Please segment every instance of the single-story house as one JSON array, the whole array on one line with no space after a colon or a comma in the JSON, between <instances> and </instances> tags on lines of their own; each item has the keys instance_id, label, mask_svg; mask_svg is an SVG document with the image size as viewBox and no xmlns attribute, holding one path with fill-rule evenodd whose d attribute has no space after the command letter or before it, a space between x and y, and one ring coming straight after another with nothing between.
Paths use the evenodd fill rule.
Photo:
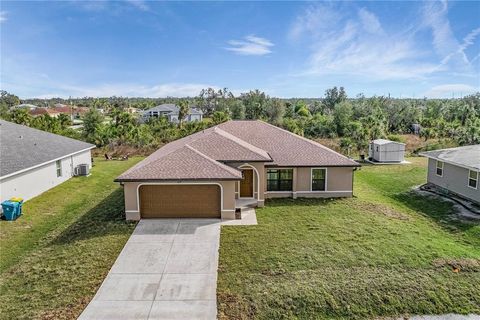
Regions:
<instances>
[{"instance_id":1,"label":"single-story house","mask_svg":"<svg viewBox=\"0 0 480 320\"><path fill-rule=\"evenodd\" d=\"M71 178L79 165L86 165L91 168L91 149L95 147L91 144L6 121L0 119L0 202L15 197L21 197L26 201Z\"/></svg>"},{"instance_id":2,"label":"single-story house","mask_svg":"<svg viewBox=\"0 0 480 320\"><path fill-rule=\"evenodd\" d=\"M392 141L384 139L377 139L370 142L369 147L369 159L373 161L380 162L403 162L405 153L405 145L404 143Z\"/></svg>"},{"instance_id":3,"label":"single-story house","mask_svg":"<svg viewBox=\"0 0 480 320\"><path fill-rule=\"evenodd\" d=\"M65 114L69 116L72 120L77 119L84 115L85 114L89 111L89 107L78 107L78 106L59 104L60 103L56 104L55 104L54 108L51 108L55 111L61 114Z\"/></svg>"},{"instance_id":4,"label":"single-story house","mask_svg":"<svg viewBox=\"0 0 480 320\"><path fill-rule=\"evenodd\" d=\"M52 108L37 107L37 108L29 110L29 114L34 117L35 117L47 114L51 117L55 118L59 116L62 113Z\"/></svg>"},{"instance_id":5,"label":"single-story house","mask_svg":"<svg viewBox=\"0 0 480 320\"><path fill-rule=\"evenodd\" d=\"M143 112L142 117L143 121L147 121L151 118L166 117L169 122L178 123L179 111L179 107L174 104L162 104L149 109L148 109ZM189 122L200 121L203 119L203 112L199 109L195 107L191 107L188 114L184 120L185 122Z\"/></svg>"},{"instance_id":6,"label":"single-story house","mask_svg":"<svg viewBox=\"0 0 480 320\"><path fill-rule=\"evenodd\" d=\"M190 217L212 217L230 219L235 218L235 210L246 205L262 207L266 198L296 197L352 197L354 172L360 164L318 143L262 121L235 121L226 122L167 144L139 163L131 168L115 179L124 186L126 218L130 220L137 220L141 218Z\"/></svg>"},{"instance_id":7,"label":"single-story house","mask_svg":"<svg viewBox=\"0 0 480 320\"><path fill-rule=\"evenodd\" d=\"M447 191L480 204L480 151L480 144L461 147L437 150L420 153L420 155L428 158L428 169L427 182Z\"/></svg>"}]
</instances>

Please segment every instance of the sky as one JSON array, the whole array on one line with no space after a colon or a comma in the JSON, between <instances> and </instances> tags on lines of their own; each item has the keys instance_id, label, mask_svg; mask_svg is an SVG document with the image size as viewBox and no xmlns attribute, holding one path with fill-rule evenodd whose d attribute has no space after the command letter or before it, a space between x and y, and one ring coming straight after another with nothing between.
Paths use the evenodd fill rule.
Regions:
<instances>
[{"instance_id":1,"label":"sky","mask_svg":"<svg viewBox=\"0 0 480 320\"><path fill-rule=\"evenodd\" d=\"M350 98L359 95L390 95L394 97L457 97L480 91L480 1L447 1L289 2L181 2L133 1L60 1L56 2L2 1L0 9L0 87L23 98L77 97L90 96L166 97L196 96L205 87L228 88L236 95L257 88L274 97L322 97L327 87L344 86Z\"/></svg>"}]
</instances>

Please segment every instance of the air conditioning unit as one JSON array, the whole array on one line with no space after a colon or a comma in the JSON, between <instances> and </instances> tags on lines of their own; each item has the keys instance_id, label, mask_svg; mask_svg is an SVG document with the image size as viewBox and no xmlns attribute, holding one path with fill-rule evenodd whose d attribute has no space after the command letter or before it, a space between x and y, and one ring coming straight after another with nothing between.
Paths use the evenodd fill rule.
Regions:
<instances>
[{"instance_id":1,"label":"air conditioning unit","mask_svg":"<svg viewBox=\"0 0 480 320\"><path fill-rule=\"evenodd\" d=\"M75 169L75 176L88 176L89 174L89 165L87 164L79 164Z\"/></svg>"}]
</instances>

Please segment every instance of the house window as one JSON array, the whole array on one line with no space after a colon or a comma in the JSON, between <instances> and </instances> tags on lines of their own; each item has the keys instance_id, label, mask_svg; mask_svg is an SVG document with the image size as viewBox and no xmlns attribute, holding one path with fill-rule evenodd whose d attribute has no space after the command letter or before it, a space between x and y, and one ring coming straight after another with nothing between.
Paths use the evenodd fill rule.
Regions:
<instances>
[{"instance_id":1,"label":"house window","mask_svg":"<svg viewBox=\"0 0 480 320\"><path fill-rule=\"evenodd\" d=\"M436 163L436 175L440 176L441 178L443 175L443 167L444 163L440 161L437 160Z\"/></svg>"},{"instance_id":2,"label":"house window","mask_svg":"<svg viewBox=\"0 0 480 320\"><path fill-rule=\"evenodd\" d=\"M62 175L62 167L61 160L57 160L56 163L56 169L57 177L61 177Z\"/></svg>"},{"instance_id":3,"label":"house window","mask_svg":"<svg viewBox=\"0 0 480 320\"><path fill-rule=\"evenodd\" d=\"M478 185L478 180L479 172L475 171L469 170L469 173L468 186L472 188L477 189Z\"/></svg>"},{"instance_id":4,"label":"house window","mask_svg":"<svg viewBox=\"0 0 480 320\"><path fill-rule=\"evenodd\" d=\"M326 189L326 169L312 169L312 174L311 172L312 180L312 191L325 191Z\"/></svg>"},{"instance_id":5,"label":"house window","mask_svg":"<svg viewBox=\"0 0 480 320\"><path fill-rule=\"evenodd\" d=\"M293 169L267 169L267 191L293 191Z\"/></svg>"},{"instance_id":6,"label":"house window","mask_svg":"<svg viewBox=\"0 0 480 320\"><path fill-rule=\"evenodd\" d=\"M379 146L376 146L376 151L379 152Z\"/></svg>"}]
</instances>

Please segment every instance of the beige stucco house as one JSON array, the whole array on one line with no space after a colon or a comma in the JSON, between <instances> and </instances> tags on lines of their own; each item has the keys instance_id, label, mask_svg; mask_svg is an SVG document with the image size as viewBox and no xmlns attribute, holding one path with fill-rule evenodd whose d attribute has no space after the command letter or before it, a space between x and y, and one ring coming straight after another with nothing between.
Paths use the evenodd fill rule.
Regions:
<instances>
[{"instance_id":1,"label":"beige stucco house","mask_svg":"<svg viewBox=\"0 0 480 320\"><path fill-rule=\"evenodd\" d=\"M91 151L95 146L91 144L6 121L0 119L0 201L8 200L12 197L21 197L26 201L64 182L74 176L80 164L91 168Z\"/></svg>"},{"instance_id":2,"label":"beige stucco house","mask_svg":"<svg viewBox=\"0 0 480 320\"><path fill-rule=\"evenodd\" d=\"M182 217L213 217L227 219L235 218L235 209L248 205L262 207L266 198L289 197L352 197L354 171L360 164L320 144L277 127L261 121L229 121L167 144L114 180L120 183L124 186L126 218L133 221L142 218Z\"/></svg>"},{"instance_id":3,"label":"beige stucco house","mask_svg":"<svg viewBox=\"0 0 480 320\"><path fill-rule=\"evenodd\" d=\"M480 204L480 188L479 184L480 172L480 145L472 145L468 146L437 150L421 153L419 154L428 158L428 167L427 182L435 185L445 191L450 192Z\"/></svg>"}]
</instances>

